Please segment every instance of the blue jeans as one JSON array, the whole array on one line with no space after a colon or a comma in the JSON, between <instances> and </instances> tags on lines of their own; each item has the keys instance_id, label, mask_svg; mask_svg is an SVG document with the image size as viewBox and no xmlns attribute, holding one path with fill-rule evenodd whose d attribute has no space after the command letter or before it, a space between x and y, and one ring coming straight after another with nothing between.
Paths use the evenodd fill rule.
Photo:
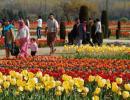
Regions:
<instances>
[{"instance_id":1,"label":"blue jeans","mask_svg":"<svg viewBox=\"0 0 130 100\"><path fill-rule=\"evenodd\" d=\"M41 38L41 30L42 28L41 27L37 27L37 38Z\"/></svg>"}]
</instances>

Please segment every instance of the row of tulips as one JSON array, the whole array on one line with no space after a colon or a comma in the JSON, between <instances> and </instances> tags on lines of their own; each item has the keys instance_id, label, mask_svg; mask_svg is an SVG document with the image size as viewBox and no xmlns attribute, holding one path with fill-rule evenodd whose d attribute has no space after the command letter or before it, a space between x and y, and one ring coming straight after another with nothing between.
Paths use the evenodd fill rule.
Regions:
<instances>
[{"instance_id":1,"label":"row of tulips","mask_svg":"<svg viewBox=\"0 0 130 100\"><path fill-rule=\"evenodd\" d=\"M98 46L94 46L94 47L87 45L81 45L80 47L76 46L72 45L74 46L66 46L65 44L63 51L61 52L66 53L68 53L68 56L67 54L63 54L64 57L71 58L85 58L89 57L94 58L119 58L124 59L122 58L129 59L130 59L130 55L126 54L129 52L130 52L130 47L122 46L121 47L112 45L110 46L104 45L100 47Z\"/></svg>"},{"instance_id":2,"label":"row of tulips","mask_svg":"<svg viewBox=\"0 0 130 100\"><path fill-rule=\"evenodd\" d=\"M72 59L66 59L61 57L57 57L41 56L37 56L33 58L19 59L12 59L8 60L2 59L0 61L0 66L4 68L1 68L0 71L7 74L8 74L10 70L8 68L12 69L16 69L16 71L20 72L21 70L19 69L27 69L34 73L35 73L40 70L44 73L51 75L58 78L59 77L64 74L66 74L75 77L80 77L86 80L86 78L90 75L97 75L97 74L101 76L106 79L108 79L112 81L114 81L116 77L120 77L124 79L123 80L127 82L128 81L130 80L130 60L114 60L108 59L110 60L102 59L76 59L70 58ZM6 68L8 69L5 69Z\"/></svg>"},{"instance_id":3,"label":"row of tulips","mask_svg":"<svg viewBox=\"0 0 130 100\"><path fill-rule=\"evenodd\" d=\"M129 37L130 36L130 32L121 32L120 35L121 36ZM116 32L114 31L110 34L112 35L116 35Z\"/></svg>"},{"instance_id":4,"label":"row of tulips","mask_svg":"<svg viewBox=\"0 0 130 100\"><path fill-rule=\"evenodd\" d=\"M56 56L34 56L36 57L31 57L19 59L17 58L18 59L13 58L15 59L9 59L11 60L0 59L0 66L2 67L19 68L17 69L22 68L37 68L46 69L47 67L48 66L54 68L54 69L63 68L75 69L76 71L76 67L80 70L87 69L92 68L90 67L101 69L110 70L108 69L113 70L127 70L125 69L129 70L130 68L130 60L120 60L112 59L114 60L110 59L95 59L91 58L91 59L86 58L82 59L78 59L72 58L68 59Z\"/></svg>"},{"instance_id":5,"label":"row of tulips","mask_svg":"<svg viewBox=\"0 0 130 100\"><path fill-rule=\"evenodd\" d=\"M95 76L91 75L88 77L86 81L79 77L77 77L75 78L65 74L62 75L60 80L59 80L54 77L47 74L43 75L42 72L38 71L37 73L33 73L26 70L22 70L21 72L10 71L8 75L5 75L0 72L0 96L1 100L8 100L15 99L22 100L26 99L33 100L39 100L43 99L52 100L52 99L57 100L107 100L115 100L130 99L130 84L128 83L123 83L123 82L122 78L118 78L118 76L115 81L111 83L109 79L105 79L98 75Z\"/></svg>"}]
</instances>

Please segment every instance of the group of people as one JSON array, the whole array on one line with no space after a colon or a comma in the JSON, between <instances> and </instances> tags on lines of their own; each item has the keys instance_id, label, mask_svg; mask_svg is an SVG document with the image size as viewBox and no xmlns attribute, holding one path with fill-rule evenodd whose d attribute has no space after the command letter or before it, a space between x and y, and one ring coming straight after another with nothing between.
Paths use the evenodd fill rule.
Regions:
<instances>
[{"instance_id":1,"label":"group of people","mask_svg":"<svg viewBox=\"0 0 130 100\"><path fill-rule=\"evenodd\" d=\"M80 46L82 44L89 44L92 46L99 44L97 45L101 46L103 42L102 35L102 28L101 23L99 19L94 20L90 18L88 22L84 20L79 20L79 18L76 18L75 21L75 25L74 25L72 30L69 34L68 36L69 44L74 44ZM92 42L91 40L92 37Z\"/></svg>"},{"instance_id":2,"label":"group of people","mask_svg":"<svg viewBox=\"0 0 130 100\"><path fill-rule=\"evenodd\" d=\"M19 22L19 26L18 31L16 34L13 23L7 19L3 19L3 24L2 24L3 26L1 38L5 37L4 38L4 45L6 53L6 57L9 58L12 50L12 49L16 48L13 46L16 46L16 42L18 39L19 45L19 52L17 49L17 54L14 56L27 57L28 55L28 48L30 45L31 51L32 49L31 54L32 56L36 54L33 53L34 50L36 52L38 48L37 43L36 45L36 40L33 38L30 39L30 34L28 26L26 26L24 20L20 19Z\"/></svg>"},{"instance_id":3,"label":"group of people","mask_svg":"<svg viewBox=\"0 0 130 100\"><path fill-rule=\"evenodd\" d=\"M5 37L4 38L4 44L6 53L6 57L9 58L12 50L16 45L16 41L18 41L19 45L19 53L15 56L26 57L30 55L35 56L38 50L37 40L35 38L31 38L30 35L30 24L28 20L27 24L23 19L20 19L18 23L19 23L19 27L17 32L16 33L14 28L15 28L14 24L10 21L6 19L3 19L2 26L3 26L1 38ZM57 50L54 47L54 45L57 32L58 34L58 30L59 26L58 23L54 17L54 15L52 14L50 14L47 22L47 26L45 32L46 34L47 32L47 43L50 48L50 54L52 54ZM38 38L41 38L42 19L41 19L40 15L38 21L37 34ZM29 55L28 52L29 47L31 49L31 53Z\"/></svg>"},{"instance_id":4,"label":"group of people","mask_svg":"<svg viewBox=\"0 0 130 100\"><path fill-rule=\"evenodd\" d=\"M25 57L26 57L29 55L30 55L35 56L38 50L37 39L33 38L31 38L30 33L30 25L28 17L26 21L25 21L22 19L19 20L19 27L17 32L15 31L15 27L12 21L10 21L6 19L3 20L3 26L1 38L4 37L4 39L6 55L7 59L10 55L11 51L14 46L16 46L16 41L18 40L19 45L19 49L18 56ZM100 45L98 46L102 45L103 40L102 39L102 28L101 23L99 19L94 20L90 19L89 20L88 22L84 20L79 20L79 18L76 18L75 21L75 25L74 25L72 30L68 35L69 44L74 44L80 46L80 45L89 43L92 47L93 46L97 44ZM50 48L50 54L53 54L56 50L54 47L56 37L59 31L59 25L57 20L55 19L54 14L51 13L48 18L45 31L45 34L47 34L47 44ZM41 16L39 16L37 22L38 22L37 27L37 31L36 31L38 40L40 38L41 38L42 20ZM31 49L31 53L29 54L28 55L28 51L29 47ZM92 42L91 40L92 37Z\"/></svg>"}]
</instances>

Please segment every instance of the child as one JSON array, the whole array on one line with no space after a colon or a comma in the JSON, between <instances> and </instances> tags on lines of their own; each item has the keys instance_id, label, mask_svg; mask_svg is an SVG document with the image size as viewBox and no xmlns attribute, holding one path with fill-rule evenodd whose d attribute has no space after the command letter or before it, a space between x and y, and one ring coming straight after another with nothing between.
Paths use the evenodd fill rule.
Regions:
<instances>
[{"instance_id":1,"label":"child","mask_svg":"<svg viewBox=\"0 0 130 100\"><path fill-rule=\"evenodd\" d=\"M38 46L36 42L36 39L35 38L31 38L30 48L31 50L31 56L35 56L38 50Z\"/></svg>"}]
</instances>

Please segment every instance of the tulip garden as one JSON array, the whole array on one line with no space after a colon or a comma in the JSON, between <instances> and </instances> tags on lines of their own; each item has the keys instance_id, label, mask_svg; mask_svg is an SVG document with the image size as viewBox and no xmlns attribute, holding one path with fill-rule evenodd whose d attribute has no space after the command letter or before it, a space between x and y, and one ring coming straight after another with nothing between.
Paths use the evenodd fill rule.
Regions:
<instances>
[{"instance_id":1,"label":"tulip garden","mask_svg":"<svg viewBox=\"0 0 130 100\"><path fill-rule=\"evenodd\" d=\"M13 58L9 59L3 58L0 59L0 100L130 100L130 47L120 46L122 47L114 46L108 46L104 45L101 47L96 46L92 47L87 45L85 46L79 46L81 47L73 46L64 46L64 48L61 52L61 55L53 56L39 56L23 58Z\"/></svg>"}]
</instances>

